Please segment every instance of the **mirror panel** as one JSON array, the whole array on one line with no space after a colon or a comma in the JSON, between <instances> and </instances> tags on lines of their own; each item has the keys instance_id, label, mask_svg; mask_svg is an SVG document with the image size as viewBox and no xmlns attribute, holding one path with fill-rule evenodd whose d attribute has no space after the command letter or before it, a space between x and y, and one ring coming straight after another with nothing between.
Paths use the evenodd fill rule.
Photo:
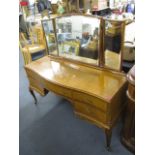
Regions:
<instances>
[{"instance_id":1,"label":"mirror panel","mask_svg":"<svg viewBox=\"0 0 155 155\"><path fill-rule=\"evenodd\" d=\"M99 44L100 32L100 19L93 17L87 16L76 15L72 16L62 17L56 19L56 33L58 44L59 55L63 57L73 59L79 61L96 65L98 65L99 61L99 55L98 55L100 48L99 49L100 42Z\"/></svg>"},{"instance_id":2,"label":"mirror panel","mask_svg":"<svg viewBox=\"0 0 155 155\"><path fill-rule=\"evenodd\" d=\"M42 24L45 36L46 42L46 43L48 50L49 54L52 54L57 55L57 44L55 34L52 20L42 20Z\"/></svg>"},{"instance_id":3,"label":"mirror panel","mask_svg":"<svg viewBox=\"0 0 155 155\"><path fill-rule=\"evenodd\" d=\"M122 60L122 56L124 40L124 34L125 22L123 21L117 21L109 20L105 20L104 39L104 59L105 67L107 67L116 70L121 70Z\"/></svg>"}]
</instances>

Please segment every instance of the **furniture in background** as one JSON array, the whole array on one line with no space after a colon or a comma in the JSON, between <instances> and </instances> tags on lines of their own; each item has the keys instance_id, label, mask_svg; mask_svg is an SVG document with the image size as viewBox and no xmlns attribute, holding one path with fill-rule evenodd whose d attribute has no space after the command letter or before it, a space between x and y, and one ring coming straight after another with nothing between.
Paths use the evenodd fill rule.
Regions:
<instances>
[{"instance_id":1,"label":"furniture in background","mask_svg":"<svg viewBox=\"0 0 155 155\"><path fill-rule=\"evenodd\" d=\"M78 5L78 0L68 0L68 4L69 12L72 13L77 13L78 12L78 8L79 4Z\"/></svg>"},{"instance_id":2,"label":"furniture in background","mask_svg":"<svg viewBox=\"0 0 155 155\"><path fill-rule=\"evenodd\" d=\"M108 8L108 1L106 0L91 0L91 11L97 11L102 10Z\"/></svg>"},{"instance_id":3,"label":"furniture in background","mask_svg":"<svg viewBox=\"0 0 155 155\"><path fill-rule=\"evenodd\" d=\"M52 14L57 14L58 5L56 3L52 4L54 3L51 4Z\"/></svg>"},{"instance_id":4,"label":"furniture in background","mask_svg":"<svg viewBox=\"0 0 155 155\"><path fill-rule=\"evenodd\" d=\"M46 52L47 52L45 43L45 39L43 37L43 33L40 27L35 27L33 31L30 31L30 40L26 39L26 38L23 33L20 33L19 40L19 44L21 52L22 52L25 64L27 64L34 60L35 60L47 54Z\"/></svg>"},{"instance_id":5,"label":"furniture in background","mask_svg":"<svg viewBox=\"0 0 155 155\"><path fill-rule=\"evenodd\" d=\"M128 89L126 93L127 97L127 104L126 109L125 118L122 134L122 138L121 140L122 142L126 147L127 148L131 151L134 152L135 150L135 66L133 67L132 68L127 75L128 85Z\"/></svg>"},{"instance_id":6,"label":"furniture in background","mask_svg":"<svg viewBox=\"0 0 155 155\"><path fill-rule=\"evenodd\" d=\"M101 10L96 10L92 11L92 14L95 15L102 16L106 16L111 15L112 11L110 8L106 8Z\"/></svg>"}]
</instances>

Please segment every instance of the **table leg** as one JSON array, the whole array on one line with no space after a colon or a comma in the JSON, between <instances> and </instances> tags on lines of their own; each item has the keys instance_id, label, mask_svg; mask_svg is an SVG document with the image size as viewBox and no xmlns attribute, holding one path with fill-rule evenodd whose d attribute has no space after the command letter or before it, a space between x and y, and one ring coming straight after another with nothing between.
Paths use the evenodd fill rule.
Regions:
<instances>
[{"instance_id":1,"label":"table leg","mask_svg":"<svg viewBox=\"0 0 155 155\"><path fill-rule=\"evenodd\" d=\"M112 130L110 129L105 129L106 139L106 146L108 151L111 151L111 146L110 148L112 134Z\"/></svg>"},{"instance_id":2,"label":"table leg","mask_svg":"<svg viewBox=\"0 0 155 155\"><path fill-rule=\"evenodd\" d=\"M37 99L35 95L33 90L30 88L29 87L29 91L33 97L35 101L35 104L37 104Z\"/></svg>"}]
</instances>

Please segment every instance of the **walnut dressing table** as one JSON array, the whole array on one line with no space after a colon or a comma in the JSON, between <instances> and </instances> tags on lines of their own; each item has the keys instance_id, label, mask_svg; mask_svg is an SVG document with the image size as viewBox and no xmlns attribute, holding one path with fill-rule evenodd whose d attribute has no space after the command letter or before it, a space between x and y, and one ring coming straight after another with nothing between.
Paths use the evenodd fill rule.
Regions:
<instances>
[{"instance_id":1,"label":"walnut dressing table","mask_svg":"<svg viewBox=\"0 0 155 155\"><path fill-rule=\"evenodd\" d=\"M60 60L56 59L46 56L25 66L25 67L29 81L29 85L30 91L34 97L33 89L43 96L47 94L50 90L51 91L68 99L73 105L75 113L81 117L91 122L105 130L105 132L107 139L107 147L110 147L110 142L112 131L114 125L118 119L124 106L124 101L126 86L126 77L121 73L117 73L103 69L104 70L97 69L79 64L74 63Z\"/></svg>"},{"instance_id":2,"label":"walnut dressing table","mask_svg":"<svg viewBox=\"0 0 155 155\"><path fill-rule=\"evenodd\" d=\"M107 21L93 16L80 15L76 14L77 15L66 15L55 18L57 19L42 21L42 24L48 49L49 55L35 61L25 66L25 68L29 82L29 89L35 100L37 102L36 98L33 91L34 90L43 96L47 94L50 91L62 96L69 100L73 105L75 114L86 120L90 121L99 127L105 130L107 144L107 148L109 148L112 134L112 129L124 108L124 101L126 96L127 82L125 74L121 73L121 64L124 39L124 22ZM104 46L106 31L114 36L119 34L120 42L119 51L114 51L110 46ZM49 42L49 36L52 35L54 39ZM116 58L111 56L116 55Z\"/></svg>"}]
</instances>

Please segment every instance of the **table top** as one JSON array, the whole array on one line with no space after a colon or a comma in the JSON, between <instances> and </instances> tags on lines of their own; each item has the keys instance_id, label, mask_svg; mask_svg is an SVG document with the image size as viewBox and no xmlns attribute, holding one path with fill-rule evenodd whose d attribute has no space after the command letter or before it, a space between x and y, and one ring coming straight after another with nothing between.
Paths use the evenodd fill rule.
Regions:
<instances>
[{"instance_id":1,"label":"table top","mask_svg":"<svg viewBox=\"0 0 155 155\"><path fill-rule=\"evenodd\" d=\"M101 70L91 67L86 66L72 62L56 59L52 58L48 56L46 56L33 62L25 66L25 68L29 69L44 79L56 84L64 87L73 89L84 92L88 92L87 93L97 97L103 99L108 102L111 100L118 91L126 82L126 77L124 74L110 71L108 70Z\"/></svg>"}]
</instances>

